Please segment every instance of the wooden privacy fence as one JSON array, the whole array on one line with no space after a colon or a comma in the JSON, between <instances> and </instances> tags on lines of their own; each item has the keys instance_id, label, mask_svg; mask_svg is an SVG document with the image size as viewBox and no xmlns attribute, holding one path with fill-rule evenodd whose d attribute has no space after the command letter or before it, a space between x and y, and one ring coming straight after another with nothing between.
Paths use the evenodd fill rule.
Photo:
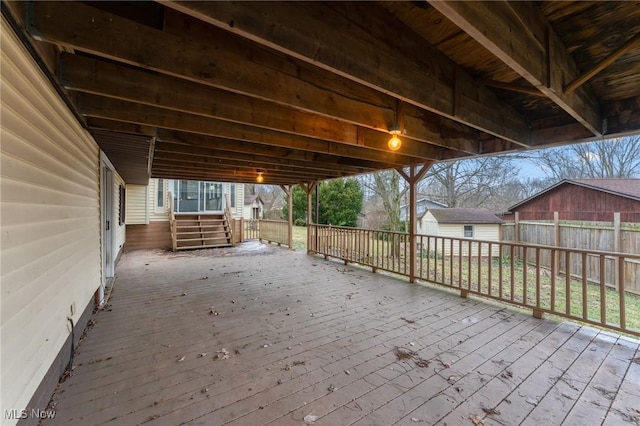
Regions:
<instances>
[{"instance_id":1,"label":"wooden privacy fence","mask_svg":"<svg viewBox=\"0 0 640 426\"><path fill-rule=\"evenodd\" d=\"M520 221L507 223L502 226L502 240L519 243L530 244L536 244L576 249L609 251L633 254L640 254L640 226L636 224L622 224L618 221L613 223L601 222L563 222L556 221ZM640 262L632 258L626 260L624 280L628 291L640 295ZM587 280L592 283L598 283L600 279L599 257L588 255L584 261ZM614 257L605 258L604 276L605 284L616 289L619 279ZM577 278L581 278L583 269L583 258L572 258L571 270ZM543 254L541 260L542 266L549 268L552 260L548 254ZM561 258L557 260L559 269L563 274L566 269L565 260ZM529 252L526 258L527 262L533 261ZM523 255L520 251L517 255L524 259Z\"/></svg>"},{"instance_id":2,"label":"wooden privacy fence","mask_svg":"<svg viewBox=\"0 0 640 426\"><path fill-rule=\"evenodd\" d=\"M427 281L460 291L462 295L475 294L530 309L537 318L548 313L640 336L640 297L630 292L626 280L626 269L640 261L640 255L507 242L485 241L470 239L414 235L417 254L414 279ZM410 234L373 230L335 227L311 224L309 251L370 267L403 275L410 276ZM617 279L615 288L607 287L605 279L611 268ZM594 263L589 280L587 272L592 258ZM549 259L549 265L544 264L543 259Z\"/></svg>"},{"instance_id":3,"label":"wooden privacy fence","mask_svg":"<svg viewBox=\"0 0 640 426\"><path fill-rule=\"evenodd\" d=\"M289 246L290 236L289 223L286 221L266 220L250 219L252 220L240 219L236 219L236 229L242 230L242 236L238 241L253 240L258 239L267 241L270 243L276 243L279 245L284 245Z\"/></svg>"}]
</instances>

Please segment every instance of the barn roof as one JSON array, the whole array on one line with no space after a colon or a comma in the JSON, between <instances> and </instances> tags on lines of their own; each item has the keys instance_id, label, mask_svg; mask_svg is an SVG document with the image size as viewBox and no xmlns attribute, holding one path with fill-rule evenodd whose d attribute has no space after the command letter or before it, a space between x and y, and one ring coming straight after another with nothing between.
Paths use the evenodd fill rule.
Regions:
<instances>
[{"instance_id":1,"label":"barn roof","mask_svg":"<svg viewBox=\"0 0 640 426\"><path fill-rule=\"evenodd\" d=\"M554 190L561 186L572 185L579 186L630 199L640 201L640 179L636 178L595 178L591 179L565 179L510 207L507 211L511 212L525 204Z\"/></svg>"},{"instance_id":2,"label":"barn roof","mask_svg":"<svg viewBox=\"0 0 640 426\"><path fill-rule=\"evenodd\" d=\"M432 209L428 210L435 218L439 223L460 224L501 224L505 222L487 209L479 208L445 208L441 209Z\"/></svg>"}]
</instances>

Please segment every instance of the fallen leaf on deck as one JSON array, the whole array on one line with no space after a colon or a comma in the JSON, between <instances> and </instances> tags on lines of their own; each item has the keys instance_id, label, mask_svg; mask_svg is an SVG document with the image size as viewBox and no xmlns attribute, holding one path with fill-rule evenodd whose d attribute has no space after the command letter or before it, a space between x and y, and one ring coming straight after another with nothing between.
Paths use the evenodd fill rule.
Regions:
<instances>
[{"instance_id":1,"label":"fallen leaf on deck","mask_svg":"<svg viewBox=\"0 0 640 426\"><path fill-rule=\"evenodd\" d=\"M215 353L217 354L216 357L218 359L228 359L229 357L229 353L227 349L225 348L223 348Z\"/></svg>"},{"instance_id":2,"label":"fallen leaf on deck","mask_svg":"<svg viewBox=\"0 0 640 426\"><path fill-rule=\"evenodd\" d=\"M183 356L177 360L177 362L181 362L185 360L185 356Z\"/></svg>"},{"instance_id":3,"label":"fallen leaf on deck","mask_svg":"<svg viewBox=\"0 0 640 426\"><path fill-rule=\"evenodd\" d=\"M330 384L328 388L329 393L330 392L334 392L336 389L336 387L332 384Z\"/></svg>"},{"instance_id":4,"label":"fallen leaf on deck","mask_svg":"<svg viewBox=\"0 0 640 426\"><path fill-rule=\"evenodd\" d=\"M204 353L201 353L200 352L199 357L204 357L208 354Z\"/></svg>"},{"instance_id":5,"label":"fallen leaf on deck","mask_svg":"<svg viewBox=\"0 0 640 426\"><path fill-rule=\"evenodd\" d=\"M499 411L494 408L482 408L483 411L488 415L500 415L500 411Z\"/></svg>"},{"instance_id":6,"label":"fallen leaf on deck","mask_svg":"<svg viewBox=\"0 0 640 426\"><path fill-rule=\"evenodd\" d=\"M411 419L412 422L422 422L424 421L417 418L413 417Z\"/></svg>"},{"instance_id":7,"label":"fallen leaf on deck","mask_svg":"<svg viewBox=\"0 0 640 426\"><path fill-rule=\"evenodd\" d=\"M477 415L471 415L469 418L471 419L474 425L478 425L480 424L484 425L484 421L483 418Z\"/></svg>"},{"instance_id":8,"label":"fallen leaf on deck","mask_svg":"<svg viewBox=\"0 0 640 426\"><path fill-rule=\"evenodd\" d=\"M305 424L313 424L318 418L318 416L316 416L311 413L304 417L304 420Z\"/></svg>"},{"instance_id":9,"label":"fallen leaf on deck","mask_svg":"<svg viewBox=\"0 0 640 426\"><path fill-rule=\"evenodd\" d=\"M640 357L637 357L632 360L632 361L637 364L640 364Z\"/></svg>"}]
</instances>

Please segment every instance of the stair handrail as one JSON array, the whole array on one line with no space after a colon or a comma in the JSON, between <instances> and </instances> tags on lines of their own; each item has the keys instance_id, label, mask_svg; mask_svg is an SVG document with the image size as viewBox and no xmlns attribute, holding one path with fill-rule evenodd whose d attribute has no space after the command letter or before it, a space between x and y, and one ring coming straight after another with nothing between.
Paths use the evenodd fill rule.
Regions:
<instances>
[{"instance_id":1,"label":"stair handrail","mask_svg":"<svg viewBox=\"0 0 640 426\"><path fill-rule=\"evenodd\" d=\"M172 242L172 247L174 252L177 251L177 232L175 215L174 206L174 200L171 190L167 193L169 204L169 220Z\"/></svg>"},{"instance_id":2,"label":"stair handrail","mask_svg":"<svg viewBox=\"0 0 640 426\"><path fill-rule=\"evenodd\" d=\"M229 227L230 243L235 246L233 232L234 225L232 222L232 218L230 206L230 195L229 193L225 193L225 202L224 217Z\"/></svg>"}]
</instances>

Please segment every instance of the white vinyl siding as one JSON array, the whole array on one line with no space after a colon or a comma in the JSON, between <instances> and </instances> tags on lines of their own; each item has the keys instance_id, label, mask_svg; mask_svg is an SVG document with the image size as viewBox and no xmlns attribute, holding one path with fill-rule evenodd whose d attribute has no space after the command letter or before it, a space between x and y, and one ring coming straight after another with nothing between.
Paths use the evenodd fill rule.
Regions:
<instances>
[{"instance_id":1,"label":"white vinyl siding","mask_svg":"<svg viewBox=\"0 0 640 426\"><path fill-rule=\"evenodd\" d=\"M239 218L243 217L244 193L244 184L235 183L235 194L231 194L231 190L232 184L226 184L225 192L230 194L230 198L235 197L235 206L231 210L231 214L233 218Z\"/></svg>"},{"instance_id":2,"label":"white vinyl siding","mask_svg":"<svg viewBox=\"0 0 640 426\"><path fill-rule=\"evenodd\" d=\"M499 242L499 224L472 224L474 233L473 240L492 241ZM442 237L459 238L464 238L464 228L465 224L439 224L437 235ZM487 255L489 251L488 244L482 244L481 251L482 256ZM480 244L472 244L471 256L476 256L478 252L477 248ZM492 246L492 254L497 257L499 253L498 244ZM468 244L463 243L462 250L463 255L468 254ZM459 250L458 242L454 242L454 254L458 254ZM445 254L448 255L451 247L445 244Z\"/></svg>"},{"instance_id":3,"label":"white vinyl siding","mask_svg":"<svg viewBox=\"0 0 640 426\"><path fill-rule=\"evenodd\" d=\"M99 169L99 148L91 137L80 125L3 19L2 23L1 64L2 87L1 156L1 207L2 234L0 238L1 268L1 375L2 397L0 407L19 409L25 408L70 333L67 317L71 316L71 305L76 309L72 317L76 322L101 283ZM13 420L4 419L2 424L14 424Z\"/></svg>"},{"instance_id":4,"label":"white vinyl siding","mask_svg":"<svg viewBox=\"0 0 640 426\"><path fill-rule=\"evenodd\" d=\"M149 202L148 203L148 213L149 221L169 221L169 210L167 193L168 189L168 179L161 179L164 187L163 190L164 198L163 207L157 207L158 202L157 201L159 179L150 179L147 194Z\"/></svg>"},{"instance_id":5,"label":"white vinyl siding","mask_svg":"<svg viewBox=\"0 0 640 426\"><path fill-rule=\"evenodd\" d=\"M143 185L138 185L128 184L126 187L126 225L149 224L147 206L147 186Z\"/></svg>"}]
</instances>

